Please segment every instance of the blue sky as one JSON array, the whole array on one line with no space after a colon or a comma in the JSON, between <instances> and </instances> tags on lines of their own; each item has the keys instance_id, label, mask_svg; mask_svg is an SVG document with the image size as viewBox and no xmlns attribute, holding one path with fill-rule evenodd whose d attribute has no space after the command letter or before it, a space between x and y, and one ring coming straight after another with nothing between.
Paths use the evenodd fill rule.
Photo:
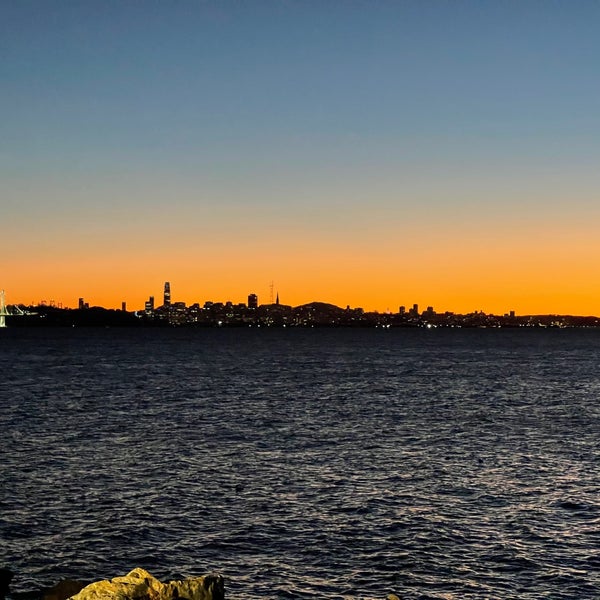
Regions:
<instances>
[{"instance_id":1,"label":"blue sky","mask_svg":"<svg viewBox=\"0 0 600 600\"><path fill-rule=\"evenodd\" d=\"M100 161L108 166L122 158L182 168L258 151L256 159L278 160L281 150L292 159L309 153L301 144L310 145L312 151L335 161L335 150L345 150L337 161L364 159L351 142L375 145L384 155L417 146L454 145L467 154L493 137L497 153L535 153L550 160L547 144L565 135L585 152L594 141L600 124L596 109L599 94L597 24L600 11L599 3L511 2L4 2L1 26L3 139L10 142L13 153L42 166L63 160ZM312 141L323 141L324 147L312 149Z\"/></svg>"}]
</instances>

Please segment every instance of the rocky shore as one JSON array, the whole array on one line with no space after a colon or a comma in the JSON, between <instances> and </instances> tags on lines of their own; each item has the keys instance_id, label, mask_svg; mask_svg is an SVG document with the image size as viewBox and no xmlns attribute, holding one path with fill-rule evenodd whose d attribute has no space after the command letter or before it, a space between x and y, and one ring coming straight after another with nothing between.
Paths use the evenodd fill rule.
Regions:
<instances>
[{"instance_id":1,"label":"rocky shore","mask_svg":"<svg viewBox=\"0 0 600 600\"><path fill-rule=\"evenodd\" d=\"M142 568L136 568L126 575L96 582L87 585L82 582L71 580L62 581L52 588L38 594L33 594L27 598L39 598L43 600L66 600L70 598L74 600L225 600L224 581L222 576L214 574L163 583ZM9 586L13 575L8 569L0 569L0 600L4 600L9 591Z\"/></svg>"},{"instance_id":2,"label":"rocky shore","mask_svg":"<svg viewBox=\"0 0 600 600\"><path fill-rule=\"evenodd\" d=\"M216 574L212 574L163 583L142 568L136 568L124 576L116 577L110 580L103 580L89 584L74 580L63 580L51 588L41 592L15 596L9 596L16 600L224 600L225 596L223 576ZM9 586L14 574L8 569L0 568L0 600L4 600L9 593ZM402 600L396 595L392 593L386 596L386 600Z\"/></svg>"}]
</instances>

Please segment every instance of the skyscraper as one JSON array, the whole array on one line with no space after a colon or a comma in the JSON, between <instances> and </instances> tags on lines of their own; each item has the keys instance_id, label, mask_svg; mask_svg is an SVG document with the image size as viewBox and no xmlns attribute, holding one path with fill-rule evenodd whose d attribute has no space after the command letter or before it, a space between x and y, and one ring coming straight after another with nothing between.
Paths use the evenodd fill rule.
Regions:
<instances>
[{"instance_id":1,"label":"skyscraper","mask_svg":"<svg viewBox=\"0 0 600 600\"><path fill-rule=\"evenodd\" d=\"M171 304L170 282L166 281L164 285L164 296L163 305L168 308Z\"/></svg>"},{"instance_id":2,"label":"skyscraper","mask_svg":"<svg viewBox=\"0 0 600 600\"><path fill-rule=\"evenodd\" d=\"M145 306L145 310L146 314L151 315L154 311L154 296L150 296L148 300L146 301Z\"/></svg>"},{"instance_id":3,"label":"skyscraper","mask_svg":"<svg viewBox=\"0 0 600 600\"><path fill-rule=\"evenodd\" d=\"M258 298L256 294L253 293L248 295L248 308L255 309L258 307Z\"/></svg>"}]
</instances>

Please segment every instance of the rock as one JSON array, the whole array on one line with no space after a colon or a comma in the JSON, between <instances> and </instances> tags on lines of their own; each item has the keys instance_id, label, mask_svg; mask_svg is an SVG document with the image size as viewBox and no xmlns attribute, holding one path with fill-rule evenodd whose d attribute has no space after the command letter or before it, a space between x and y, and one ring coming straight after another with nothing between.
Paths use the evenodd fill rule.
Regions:
<instances>
[{"instance_id":1,"label":"rock","mask_svg":"<svg viewBox=\"0 0 600 600\"><path fill-rule=\"evenodd\" d=\"M66 600L81 591L86 585L86 583L79 581L68 579L61 581L51 588L47 589L44 593L43 600Z\"/></svg>"},{"instance_id":2,"label":"rock","mask_svg":"<svg viewBox=\"0 0 600 600\"><path fill-rule=\"evenodd\" d=\"M177 581L162 583L157 579L141 568L136 568L125 576L93 583L82 589L79 593L72 597L72 600L207 600L224 600L224 582L222 576L213 574Z\"/></svg>"},{"instance_id":3,"label":"rock","mask_svg":"<svg viewBox=\"0 0 600 600\"><path fill-rule=\"evenodd\" d=\"M9 569L4 568L0 568L0 600L4 599L9 590L10 583L14 575Z\"/></svg>"}]
</instances>

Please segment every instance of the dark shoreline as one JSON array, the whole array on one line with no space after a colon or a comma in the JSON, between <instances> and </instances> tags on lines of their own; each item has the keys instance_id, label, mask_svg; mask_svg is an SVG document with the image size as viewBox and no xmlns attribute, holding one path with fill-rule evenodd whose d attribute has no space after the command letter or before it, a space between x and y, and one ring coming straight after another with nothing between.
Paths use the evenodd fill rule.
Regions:
<instances>
[{"instance_id":1,"label":"dark shoreline","mask_svg":"<svg viewBox=\"0 0 600 600\"><path fill-rule=\"evenodd\" d=\"M435 313L412 316L395 313L367 313L327 306L308 311L290 307L274 312L267 308L253 312L224 313L220 311L207 311L200 314L169 312L157 312L151 315L140 312L129 312L95 307L88 309L66 309L50 307L31 307L31 314L6 316L7 328L60 328L79 327L100 328L105 327L147 329L179 328L188 329L235 328L350 328L354 329L383 328L431 329L442 328L463 329L496 328L519 329L542 328L552 329L575 328L600 328L600 317L591 316L551 315L498 316L480 312L463 315L451 313Z\"/></svg>"}]
</instances>

